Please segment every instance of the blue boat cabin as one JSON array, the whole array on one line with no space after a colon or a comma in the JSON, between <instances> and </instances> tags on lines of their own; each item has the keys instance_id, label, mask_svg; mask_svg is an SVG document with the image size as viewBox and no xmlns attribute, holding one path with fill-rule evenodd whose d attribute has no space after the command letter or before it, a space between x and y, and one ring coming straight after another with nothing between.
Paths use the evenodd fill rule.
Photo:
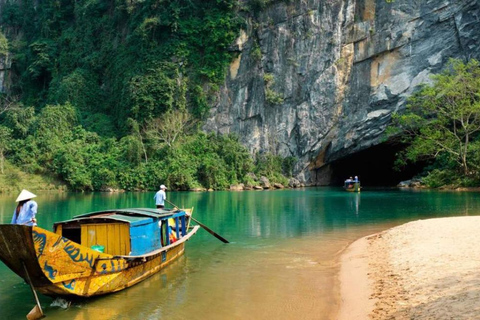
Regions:
<instances>
[{"instance_id":1,"label":"blue boat cabin","mask_svg":"<svg viewBox=\"0 0 480 320\"><path fill-rule=\"evenodd\" d=\"M116 255L123 255L140 256L159 249L163 247L168 246L187 234L187 225L188 217L183 209L174 211L147 209L123 209L119 210L104 211L91 213L78 216L70 220L54 224L54 232L70 240L87 247L102 248L105 253Z\"/></svg>"}]
</instances>

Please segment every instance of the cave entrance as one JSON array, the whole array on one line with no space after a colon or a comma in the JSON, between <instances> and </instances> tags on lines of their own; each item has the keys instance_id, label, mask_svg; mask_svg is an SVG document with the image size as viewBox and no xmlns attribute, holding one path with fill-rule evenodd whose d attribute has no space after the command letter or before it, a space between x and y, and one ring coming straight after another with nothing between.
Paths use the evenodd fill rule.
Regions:
<instances>
[{"instance_id":1,"label":"cave entrance","mask_svg":"<svg viewBox=\"0 0 480 320\"><path fill-rule=\"evenodd\" d=\"M422 163L412 164L404 168L400 171L394 170L394 162L396 158L396 153L404 149L406 145L398 144L394 144L386 142L372 147L330 163L330 185L335 186L342 186L345 180L349 177L358 176L363 187L367 186L376 187L387 187L396 186L399 182L410 179L416 175L421 173L426 163Z\"/></svg>"}]
</instances>

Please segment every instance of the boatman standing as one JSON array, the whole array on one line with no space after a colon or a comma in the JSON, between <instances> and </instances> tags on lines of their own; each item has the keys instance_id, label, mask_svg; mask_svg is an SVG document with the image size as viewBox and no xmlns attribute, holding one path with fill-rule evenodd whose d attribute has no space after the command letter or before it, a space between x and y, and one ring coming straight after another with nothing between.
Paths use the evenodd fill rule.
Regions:
<instances>
[{"instance_id":1,"label":"boatman standing","mask_svg":"<svg viewBox=\"0 0 480 320\"><path fill-rule=\"evenodd\" d=\"M33 226L37 226L35 215L36 215L38 206L36 202L32 199L36 197L36 195L32 193L27 190L23 189L15 201L19 203L18 204L14 212L11 223L14 224Z\"/></svg>"},{"instance_id":2,"label":"boatman standing","mask_svg":"<svg viewBox=\"0 0 480 320\"><path fill-rule=\"evenodd\" d=\"M164 207L164 203L166 199L166 195L165 190L167 189L164 184L160 185L160 190L156 193L154 197L157 209L163 209Z\"/></svg>"}]
</instances>

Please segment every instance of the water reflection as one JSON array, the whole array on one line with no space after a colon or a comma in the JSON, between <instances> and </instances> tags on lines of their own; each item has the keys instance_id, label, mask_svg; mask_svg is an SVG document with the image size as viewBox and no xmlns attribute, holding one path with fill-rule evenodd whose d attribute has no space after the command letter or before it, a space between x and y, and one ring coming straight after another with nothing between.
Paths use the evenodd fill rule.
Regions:
<instances>
[{"instance_id":1,"label":"water reflection","mask_svg":"<svg viewBox=\"0 0 480 320\"><path fill-rule=\"evenodd\" d=\"M303 319L332 319L337 301L336 289L337 256L342 249L355 239L407 221L435 217L459 215L476 215L480 213L480 200L477 193L436 192L420 192L389 190L364 191L357 193L346 192L339 188L312 188L293 190L234 192L168 192L169 200L181 207L193 207L196 218L233 243L225 245L202 229L186 244L186 254L161 273L127 290L103 297L75 302L67 310L51 305L53 299L43 296L39 297L49 319L184 319L193 315L196 319L298 319L301 313ZM53 223L87 212L113 208L140 207L153 207L153 193L103 193L77 194L53 193L39 193L36 199L39 205L38 224L50 230ZM2 318L23 319L34 303L27 285L0 262L0 307ZM16 195L0 195L0 222L9 223L15 207Z\"/></svg>"},{"instance_id":2,"label":"water reflection","mask_svg":"<svg viewBox=\"0 0 480 320\"><path fill-rule=\"evenodd\" d=\"M360 199L360 193L358 192L353 194L353 202L352 206L357 217L359 215Z\"/></svg>"}]
</instances>

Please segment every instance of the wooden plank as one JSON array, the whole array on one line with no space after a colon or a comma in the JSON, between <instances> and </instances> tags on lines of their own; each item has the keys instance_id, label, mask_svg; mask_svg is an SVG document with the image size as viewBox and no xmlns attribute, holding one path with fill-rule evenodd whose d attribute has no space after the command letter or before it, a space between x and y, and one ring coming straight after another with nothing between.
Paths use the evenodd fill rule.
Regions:
<instances>
[{"instance_id":1,"label":"wooden plank","mask_svg":"<svg viewBox=\"0 0 480 320\"><path fill-rule=\"evenodd\" d=\"M95 225L96 233L96 244L101 245L105 247L105 250L107 250L108 242L107 233L107 229L106 225L98 224Z\"/></svg>"},{"instance_id":2,"label":"wooden plank","mask_svg":"<svg viewBox=\"0 0 480 320\"><path fill-rule=\"evenodd\" d=\"M109 253L113 255L116 255L123 254L124 250L123 245L122 245L125 240L123 239L122 232L122 227L126 224L120 223L116 223L111 225L110 232L108 233Z\"/></svg>"},{"instance_id":3,"label":"wooden plank","mask_svg":"<svg viewBox=\"0 0 480 320\"><path fill-rule=\"evenodd\" d=\"M88 247L90 247L88 233L88 225L82 225L81 228L81 245Z\"/></svg>"},{"instance_id":4,"label":"wooden plank","mask_svg":"<svg viewBox=\"0 0 480 320\"><path fill-rule=\"evenodd\" d=\"M105 252L111 254L115 254L115 244L114 240L115 236L115 223L110 223L106 225L106 234L105 232L106 237Z\"/></svg>"},{"instance_id":5,"label":"wooden plank","mask_svg":"<svg viewBox=\"0 0 480 320\"><path fill-rule=\"evenodd\" d=\"M121 250L121 243L120 232L121 224L119 223L114 225L114 229L113 233L109 235L109 240L111 244L112 242L112 249L114 253L111 254L120 254Z\"/></svg>"},{"instance_id":6,"label":"wooden plank","mask_svg":"<svg viewBox=\"0 0 480 320\"><path fill-rule=\"evenodd\" d=\"M124 224L122 227L121 232L120 239L122 239L122 243L124 255L129 255L131 250L130 235L130 227L128 224Z\"/></svg>"}]
</instances>

